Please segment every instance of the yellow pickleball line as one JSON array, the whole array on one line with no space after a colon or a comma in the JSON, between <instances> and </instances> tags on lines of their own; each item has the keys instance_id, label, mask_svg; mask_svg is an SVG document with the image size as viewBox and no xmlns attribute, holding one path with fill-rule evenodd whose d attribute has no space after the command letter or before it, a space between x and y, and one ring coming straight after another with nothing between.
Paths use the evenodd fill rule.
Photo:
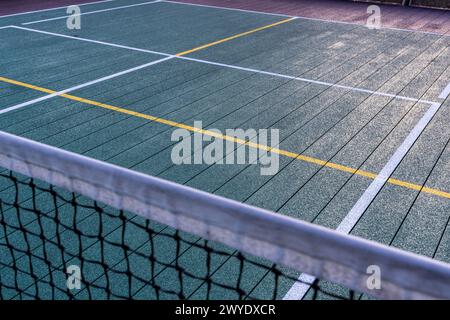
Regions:
<instances>
[{"instance_id":1,"label":"yellow pickleball line","mask_svg":"<svg viewBox=\"0 0 450 320\"><path fill-rule=\"evenodd\" d=\"M241 33L232 36L216 41L203 45L197 47L192 49L181 52L176 54L176 56L182 56L213 46L219 44L238 38L266 29L286 23L295 19L297 18L293 17L264 26L260 27Z\"/></svg>"},{"instance_id":2,"label":"yellow pickleball line","mask_svg":"<svg viewBox=\"0 0 450 320\"><path fill-rule=\"evenodd\" d=\"M375 179L378 174L367 171L353 168L335 163L304 155L247 141L208 130L198 128L181 123L133 111L103 103L79 97L69 94L60 94L61 97L82 103L121 113L140 118L159 123L173 127L181 128L192 132L196 132L224 140L235 142L235 143L270 152L305 162L364 177L371 179ZM436 189L426 187L416 184L396 179L392 178L387 180L390 184L426 193L445 198L450 199L450 193ZM6 78L0 76L0 81L51 94L57 93L57 91Z\"/></svg>"}]
</instances>

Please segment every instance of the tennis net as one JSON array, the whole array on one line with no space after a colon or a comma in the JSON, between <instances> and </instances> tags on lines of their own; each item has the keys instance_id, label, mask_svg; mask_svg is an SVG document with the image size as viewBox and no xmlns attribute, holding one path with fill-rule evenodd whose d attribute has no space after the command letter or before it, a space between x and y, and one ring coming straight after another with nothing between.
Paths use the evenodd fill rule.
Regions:
<instances>
[{"instance_id":1,"label":"tennis net","mask_svg":"<svg viewBox=\"0 0 450 320\"><path fill-rule=\"evenodd\" d=\"M11 135L0 131L0 299L264 299L303 298L307 299L410 298L450 298L450 268L447 264L347 235L166 181ZM371 264L381 269L381 288L371 288L368 284L371 275L367 270Z\"/></svg>"}]
</instances>

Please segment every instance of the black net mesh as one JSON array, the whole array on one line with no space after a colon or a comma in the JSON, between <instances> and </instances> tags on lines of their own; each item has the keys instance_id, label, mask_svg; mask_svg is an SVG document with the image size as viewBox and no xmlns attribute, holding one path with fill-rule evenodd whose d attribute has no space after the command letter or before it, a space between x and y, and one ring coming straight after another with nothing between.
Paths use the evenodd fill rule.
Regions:
<instances>
[{"instance_id":1,"label":"black net mesh","mask_svg":"<svg viewBox=\"0 0 450 320\"><path fill-rule=\"evenodd\" d=\"M282 299L286 293L298 280L300 273L274 264L269 261L242 253L215 242L208 241L126 212L114 209L97 202L11 172L3 172L0 176L0 299ZM352 299L356 297L352 291L330 283L316 280L306 294L305 299ZM78 274L80 287L77 287Z\"/></svg>"}]
</instances>

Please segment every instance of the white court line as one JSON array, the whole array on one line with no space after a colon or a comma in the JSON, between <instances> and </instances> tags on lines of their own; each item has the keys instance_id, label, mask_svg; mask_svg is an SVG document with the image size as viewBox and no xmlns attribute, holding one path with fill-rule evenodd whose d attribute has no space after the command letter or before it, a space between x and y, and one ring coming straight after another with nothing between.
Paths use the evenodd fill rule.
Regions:
<instances>
[{"instance_id":1,"label":"white court line","mask_svg":"<svg viewBox=\"0 0 450 320\"><path fill-rule=\"evenodd\" d=\"M289 290L285 295L282 300L299 300L303 299L313 283L316 279L314 276L303 273L299 276L299 277L297 281Z\"/></svg>"},{"instance_id":2,"label":"white court line","mask_svg":"<svg viewBox=\"0 0 450 320\"><path fill-rule=\"evenodd\" d=\"M218 6L192 3L181 2L166 0L161 0L164 2L183 5L196 6L228 10L245 12L262 14L267 15L273 15L280 16L297 18L303 20L307 20L321 22L339 24L350 25L365 26L364 24L352 22L341 21L307 17L303 16L296 16L288 15L258 11L243 9L234 8ZM407 29L392 27L383 27L382 25L381 29L391 30L395 31L414 32L440 36L446 37L450 37L450 35L446 34L437 33L437 32L426 31Z\"/></svg>"},{"instance_id":3,"label":"white court line","mask_svg":"<svg viewBox=\"0 0 450 320\"><path fill-rule=\"evenodd\" d=\"M284 17L293 17L295 16L285 14L271 13L267 12L257 11L245 9L234 8L219 6L210 5L200 4L189 3L165 0L162 0L162 2L192 6L204 7L209 8L226 10L233 11L243 12L248 13L252 13L266 15Z\"/></svg>"},{"instance_id":4,"label":"white court line","mask_svg":"<svg viewBox=\"0 0 450 320\"><path fill-rule=\"evenodd\" d=\"M337 229L339 232L349 233L373 200L378 194L383 186L409 151L443 104L435 103L430 106L430 107L403 142L378 175L351 210L341 223Z\"/></svg>"},{"instance_id":5,"label":"white court line","mask_svg":"<svg viewBox=\"0 0 450 320\"><path fill-rule=\"evenodd\" d=\"M74 91L95 84L118 77L141 69L175 58L175 56L170 56L157 60L129 69L107 76L82 84L60 91L38 98L1 110L0 109L0 114L4 114L15 110L20 109L33 104L50 99L54 97Z\"/></svg>"},{"instance_id":6,"label":"white court line","mask_svg":"<svg viewBox=\"0 0 450 320\"><path fill-rule=\"evenodd\" d=\"M34 29L24 27L14 26L9 26L10 29L11 28L34 32L48 35L60 37L69 39L82 41L87 42L104 45L118 48L141 52L148 53L165 56L173 56L170 54L164 53L156 51L149 50L132 47L100 41L84 38L80 37L76 37L62 34L50 32Z\"/></svg>"},{"instance_id":7,"label":"white court line","mask_svg":"<svg viewBox=\"0 0 450 320\"><path fill-rule=\"evenodd\" d=\"M378 194L389 178L409 151L443 104L433 103L406 138L377 176L372 182L346 216L341 222L336 230L346 234L350 233L353 228ZM299 280L307 283L296 283L293 286L284 297L285 300L297 300L302 299L309 289L315 279L313 276L302 274L299 278Z\"/></svg>"},{"instance_id":8,"label":"white court line","mask_svg":"<svg viewBox=\"0 0 450 320\"><path fill-rule=\"evenodd\" d=\"M62 9L66 9L66 8L71 5L67 5L65 6L57 7L45 9L37 10L33 11L23 12L12 14L0 16L0 18L3 18L16 16L30 14L44 12ZM104 0L100 1L96 1L87 3L77 4L79 6L89 5L94 4L110 2L116 1L118 0Z\"/></svg>"},{"instance_id":9,"label":"white court line","mask_svg":"<svg viewBox=\"0 0 450 320\"><path fill-rule=\"evenodd\" d=\"M11 26L6 26L0 27L0 29L4 29L11 28L14 26L9 25Z\"/></svg>"},{"instance_id":10,"label":"white court line","mask_svg":"<svg viewBox=\"0 0 450 320\"><path fill-rule=\"evenodd\" d=\"M63 19L67 19L68 17L72 17L86 15L105 12L123 9L141 6L157 3L162 1L160 0L155 0L153 1L145 2L136 4L120 6L98 10L93 11L83 12L77 15L67 15L51 18L23 23L21 24L23 25L27 25L34 24L51 21Z\"/></svg>"},{"instance_id":11,"label":"white court line","mask_svg":"<svg viewBox=\"0 0 450 320\"><path fill-rule=\"evenodd\" d=\"M450 82L444 90L443 90L439 96L439 98L444 99L446 99L450 94Z\"/></svg>"},{"instance_id":12,"label":"white court line","mask_svg":"<svg viewBox=\"0 0 450 320\"><path fill-rule=\"evenodd\" d=\"M428 100L420 99L393 94L375 91L367 89L349 86L342 85L299 77L287 75L255 69L214 62L207 60L198 59L182 56L178 58L186 60L193 61L235 69L245 71L268 75L278 77L310 83L329 87L333 87L343 89L375 95L399 99L408 101L424 103L429 104L433 104L437 102Z\"/></svg>"},{"instance_id":13,"label":"white court line","mask_svg":"<svg viewBox=\"0 0 450 320\"><path fill-rule=\"evenodd\" d=\"M420 99L393 94L376 91L357 87L347 86L321 81L287 75L276 73L250 68L243 67L200 59L192 58L184 56L175 56L179 59L197 62L212 65L235 69L237 70L284 78L319 85L366 93L373 95L393 98L401 100L430 104L438 103L434 101ZM12 26L11 28L19 29L34 32L76 40L90 42L114 47L143 52L167 56L172 56L172 54L126 46L109 43L101 41L93 40L84 38L76 37L29 28L24 27Z\"/></svg>"}]
</instances>

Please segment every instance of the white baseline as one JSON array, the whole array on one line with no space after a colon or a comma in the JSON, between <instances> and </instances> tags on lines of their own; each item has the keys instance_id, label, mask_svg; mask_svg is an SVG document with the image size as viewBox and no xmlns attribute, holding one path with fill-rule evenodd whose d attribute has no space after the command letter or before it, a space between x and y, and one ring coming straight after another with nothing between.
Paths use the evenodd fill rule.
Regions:
<instances>
[{"instance_id":1,"label":"white baseline","mask_svg":"<svg viewBox=\"0 0 450 320\"><path fill-rule=\"evenodd\" d=\"M68 17L72 17L86 15L99 13L117 10L135 7L147 5L157 3L162 1L160 0L155 0L153 1L145 2L136 4L121 6L103 9L91 11L83 12L79 14L73 15L67 15L61 16L45 19L22 23L22 25L27 25L34 24L51 21L63 19L67 19Z\"/></svg>"}]
</instances>

